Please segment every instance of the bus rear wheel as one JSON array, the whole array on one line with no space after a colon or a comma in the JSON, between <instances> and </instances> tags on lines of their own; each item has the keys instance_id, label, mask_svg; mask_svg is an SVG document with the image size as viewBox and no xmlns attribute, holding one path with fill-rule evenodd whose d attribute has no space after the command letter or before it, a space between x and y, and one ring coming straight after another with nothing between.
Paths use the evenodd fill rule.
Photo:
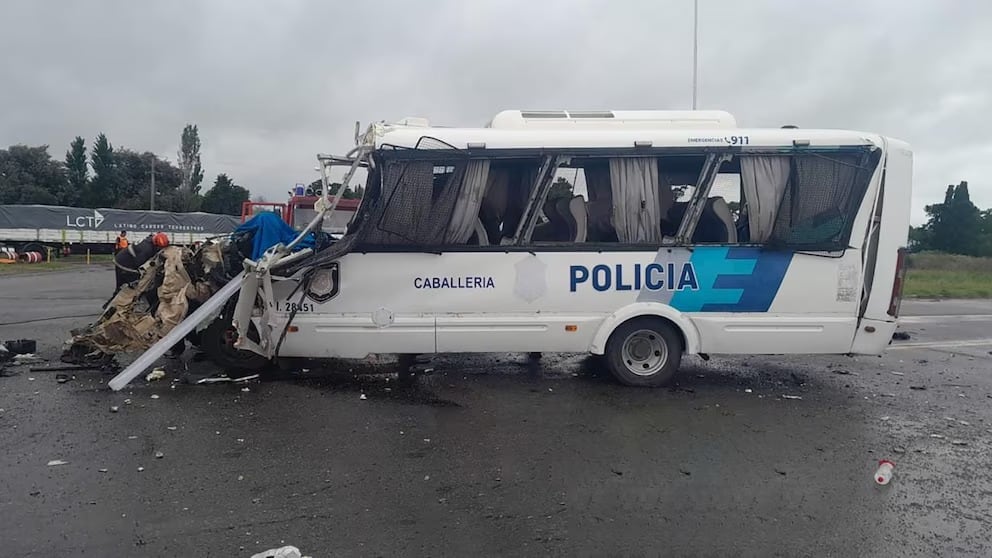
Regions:
<instances>
[{"instance_id":1,"label":"bus rear wheel","mask_svg":"<svg viewBox=\"0 0 992 558\"><path fill-rule=\"evenodd\" d=\"M659 318L647 317L639 317L625 322L612 333L606 345L606 359L609 370L618 381L628 386L643 387L659 387L669 384L679 368L683 351L681 336L669 323Z\"/></svg>"}]
</instances>

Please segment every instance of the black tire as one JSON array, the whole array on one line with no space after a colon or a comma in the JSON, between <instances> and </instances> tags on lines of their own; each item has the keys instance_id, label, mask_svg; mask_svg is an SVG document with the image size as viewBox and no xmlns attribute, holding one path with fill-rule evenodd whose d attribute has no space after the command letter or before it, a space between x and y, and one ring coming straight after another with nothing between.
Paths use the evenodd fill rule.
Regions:
<instances>
[{"instance_id":1,"label":"black tire","mask_svg":"<svg viewBox=\"0 0 992 558\"><path fill-rule=\"evenodd\" d=\"M200 348L214 364L228 371L238 371L257 372L267 367L270 363L265 357L249 351L234 349L233 344L237 337L229 316L221 315L203 331L200 341ZM249 338L257 342L260 338L253 324L249 332Z\"/></svg>"},{"instance_id":2,"label":"black tire","mask_svg":"<svg viewBox=\"0 0 992 558\"><path fill-rule=\"evenodd\" d=\"M639 387L658 387L666 385L672 380L679 368L683 349L681 336L671 324L659 318L649 317L638 317L630 320L620 325L612 334L607 342L605 356L609 370L618 381L625 385Z\"/></svg>"}]
</instances>

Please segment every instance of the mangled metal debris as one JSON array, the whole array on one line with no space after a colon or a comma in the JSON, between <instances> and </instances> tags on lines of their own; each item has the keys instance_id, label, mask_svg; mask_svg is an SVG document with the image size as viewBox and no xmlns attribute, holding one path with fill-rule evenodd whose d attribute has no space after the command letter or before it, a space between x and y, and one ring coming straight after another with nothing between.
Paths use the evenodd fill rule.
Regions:
<instances>
[{"instance_id":1,"label":"mangled metal debris","mask_svg":"<svg viewBox=\"0 0 992 558\"><path fill-rule=\"evenodd\" d=\"M207 243L195 252L185 247L171 246L163 249L151 260L141 277L136 283L123 286L107 305L103 313L94 324L74 332L69 352L88 354L108 354L146 350L169 332L187 316L191 306L202 304L230 280L224 270L231 261L225 262L224 243Z\"/></svg>"}]
</instances>

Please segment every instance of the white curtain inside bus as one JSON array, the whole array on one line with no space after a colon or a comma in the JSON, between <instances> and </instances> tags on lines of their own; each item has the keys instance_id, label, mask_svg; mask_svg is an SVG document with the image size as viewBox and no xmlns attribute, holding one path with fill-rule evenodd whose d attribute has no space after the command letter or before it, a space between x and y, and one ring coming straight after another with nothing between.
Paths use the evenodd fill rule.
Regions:
<instances>
[{"instance_id":1,"label":"white curtain inside bus","mask_svg":"<svg viewBox=\"0 0 992 558\"><path fill-rule=\"evenodd\" d=\"M445 237L445 242L449 244L466 244L475 229L481 206L489 180L490 160L473 160L468 163Z\"/></svg>"},{"instance_id":2,"label":"white curtain inside bus","mask_svg":"<svg viewBox=\"0 0 992 558\"><path fill-rule=\"evenodd\" d=\"M655 158L612 158L610 162L610 179L613 205L612 210L613 225L620 243L662 243L661 222L661 211L658 188L659 189L658 166Z\"/></svg>"},{"instance_id":3,"label":"white curtain inside bus","mask_svg":"<svg viewBox=\"0 0 992 558\"><path fill-rule=\"evenodd\" d=\"M751 242L765 242L771 235L778 213L780 203L787 187L790 175L790 156L747 156L740 159L740 175L748 210L748 223Z\"/></svg>"}]
</instances>

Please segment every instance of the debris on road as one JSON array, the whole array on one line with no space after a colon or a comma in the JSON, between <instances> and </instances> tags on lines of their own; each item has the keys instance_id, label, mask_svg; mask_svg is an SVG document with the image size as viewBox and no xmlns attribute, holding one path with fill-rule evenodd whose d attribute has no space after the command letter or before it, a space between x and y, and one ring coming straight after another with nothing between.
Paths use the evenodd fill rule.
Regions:
<instances>
[{"instance_id":1,"label":"debris on road","mask_svg":"<svg viewBox=\"0 0 992 558\"><path fill-rule=\"evenodd\" d=\"M367 398L366 394L362 393L361 395L360 393L360 400L367 400Z\"/></svg>"},{"instance_id":2,"label":"debris on road","mask_svg":"<svg viewBox=\"0 0 992 558\"><path fill-rule=\"evenodd\" d=\"M964 440L953 440L952 439L951 444L957 446L967 446L968 442Z\"/></svg>"},{"instance_id":3,"label":"debris on road","mask_svg":"<svg viewBox=\"0 0 992 558\"><path fill-rule=\"evenodd\" d=\"M112 413L116 413L119 411L119 407L117 406L111 406L110 408L110 412Z\"/></svg>"},{"instance_id":4,"label":"debris on road","mask_svg":"<svg viewBox=\"0 0 992 558\"><path fill-rule=\"evenodd\" d=\"M154 456L156 459L160 459L164 458L164 453L160 451L156 451L154 455Z\"/></svg>"},{"instance_id":5,"label":"debris on road","mask_svg":"<svg viewBox=\"0 0 992 558\"><path fill-rule=\"evenodd\" d=\"M185 247L171 246L164 248L150 260L137 282L123 286L108 303L103 313L96 322L85 328L73 331L71 346L81 347L80 351L110 354L122 352L146 351L186 317L191 303L203 303L231 278L224 273L229 263L240 270L240 260L225 253L223 244L208 242L195 252Z\"/></svg>"},{"instance_id":6,"label":"debris on road","mask_svg":"<svg viewBox=\"0 0 992 558\"><path fill-rule=\"evenodd\" d=\"M945 436L941 434L930 434L930 437L936 439L945 439Z\"/></svg>"},{"instance_id":7,"label":"debris on road","mask_svg":"<svg viewBox=\"0 0 992 558\"><path fill-rule=\"evenodd\" d=\"M23 354L16 354L11 361L11 365L16 366L20 366L30 364L34 364L41 363L45 362L45 359L39 357L33 353L25 353Z\"/></svg>"},{"instance_id":8,"label":"debris on road","mask_svg":"<svg viewBox=\"0 0 992 558\"><path fill-rule=\"evenodd\" d=\"M880 485L886 485L890 482L893 473L894 465L891 461L883 459L879 461L879 465L874 476L876 483Z\"/></svg>"},{"instance_id":9,"label":"debris on road","mask_svg":"<svg viewBox=\"0 0 992 558\"><path fill-rule=\"evenodd\" d=\"M297 548L293 546L284 546L282 547L268 550L255 554L250 558L309 558L301 555L301 551Z\"/></svg>"},{"instance_id":10,"label":"debris on road","mask_svg":"<svg viewBox=\"0 0 992 558\"><path fill-rule=\"evenodd\" d=\"M59 466L68 464L68 462L61 460L52 460L47 463L47 466L51 467L52 466Z\"/></svg>"},{"instance_id":11,"label":"debris on road","mask_svg":"<svg viewBox=\"0 0 992 558\"><path fill-rule=\"evenodd\" d=\"M901 341L906 340L910 340L911 338L909 333L904 331L898 331L893 334L892 339Z\"/></svg>"},{"instance_id":12,"label":"debris on road","mask_svg":"<svg viewBox=\"0 0 992 558\"><path fill-rule=\"evenodd\" d=\"M143 467L139 466L137 469L138 472L142 472L146 469Z\"/></svg>"},{"instance_id":13,"label":"debris on road","mask_svg":"<svg viewBox=\"0 0 992 558\"><path fill-rule=\"evenodd\" d=\"M152 399L158 399L161 397L157 394L153 394L149 397Z\"/></svg>"},{"instance_id":14,"label":"debris on road","mask_svg":"<svg viewBox=\"0 0 992 558\"><path fill-rule=\"evenodd\" d=\"M22 339L18 340L10 340L0 343L0 353L6 352L13 356L20 355L32 355L37 352L37 344L36 340L30 339Z\"/></svg>"},{"instance_id":15,"label":"debris on road","mask_svg":"<svg viewBox=\"0 0 992 558\"><path fill-rule=\"evenodd\" d=\"M927 389L927 387L923 385L913 385L909 386L911 390L923 391Z\"/></svg>"},{"instance_id":16,"label":"debris on road","mask_svg":"<svg viewBox=\"0 0 992 558\"><path fill-rule=\"evenodd\" d=\"M39 367L33 367L28 370L31 372L55 372L78 371L99 369L101 366L93 365L71 365L67 366Z\"/></svg>"},{"instance_id":17,"label":"debris on road","mask_svg":"<svg viewBox=\"0 0 992 558\"><path fill-rule=\"evenodd\" d=\"M904 447L898 446L894 448L893 447L893 452L899 454L905 454L907 450Z\"/></svg>"},{"instance_id":18,"label":"debris on road","mask_svg":"<svg viewBox=\"0 0 992 558\"><path fill-rule=\"evenodd\" d=\"M56 377L56 381L61 384L66 383L70 380L69 376L65 374L57 374Z\"/></svg>"},{"instance_id":19,"label":"debris on road","mask_svg":"<svg viewBox=\"0 0 992 558\"><path fill-rule=\"evenodd\" d=\"M165 378L166 375L164 370L161 368L156 368L146 376L146 381L151 382L159 380Z\"/></svg>"},{"instance_id":20,"label":"debris on road","mask_svg":"<svg viewBox=\"0 0 992 558\"><path fill-rule=\"evenodd\" d=\"M236 383L245 382L259 378L260 374L255 374L237 378L231 378L225 375L203 378L195 382L197 384L230 383Z\"/></svg>"},{"instance_id":21,"label":"debris on road","mask_svg":"<svg viewBox=\"0 0 992 558\"><path fill-rule=\"evenodd\" d=\"M783 399L798 400L802 400L802 396L792 395L783 395L781 396Z\"/></svg>"},{"instance_id":22,"label":"debris on road","mask_svg":"<svg viewBox=\"0 0 992 558\"><path fill-rule=\"evenodd\" d=\"M751 388L747 388L743 391L746 393L753 393L753 390Z\"/></svg>"},{"instance_id":23,"label":"debris on road","mask_svg":"<svg viewBox=\"0 0 992 558\"><path fill-rule=\"evenodd\" d=\"M890 374L897 376L905 376L905 373L901 372L894 371L890 371Z\"/></svg>"}]
</instances>

